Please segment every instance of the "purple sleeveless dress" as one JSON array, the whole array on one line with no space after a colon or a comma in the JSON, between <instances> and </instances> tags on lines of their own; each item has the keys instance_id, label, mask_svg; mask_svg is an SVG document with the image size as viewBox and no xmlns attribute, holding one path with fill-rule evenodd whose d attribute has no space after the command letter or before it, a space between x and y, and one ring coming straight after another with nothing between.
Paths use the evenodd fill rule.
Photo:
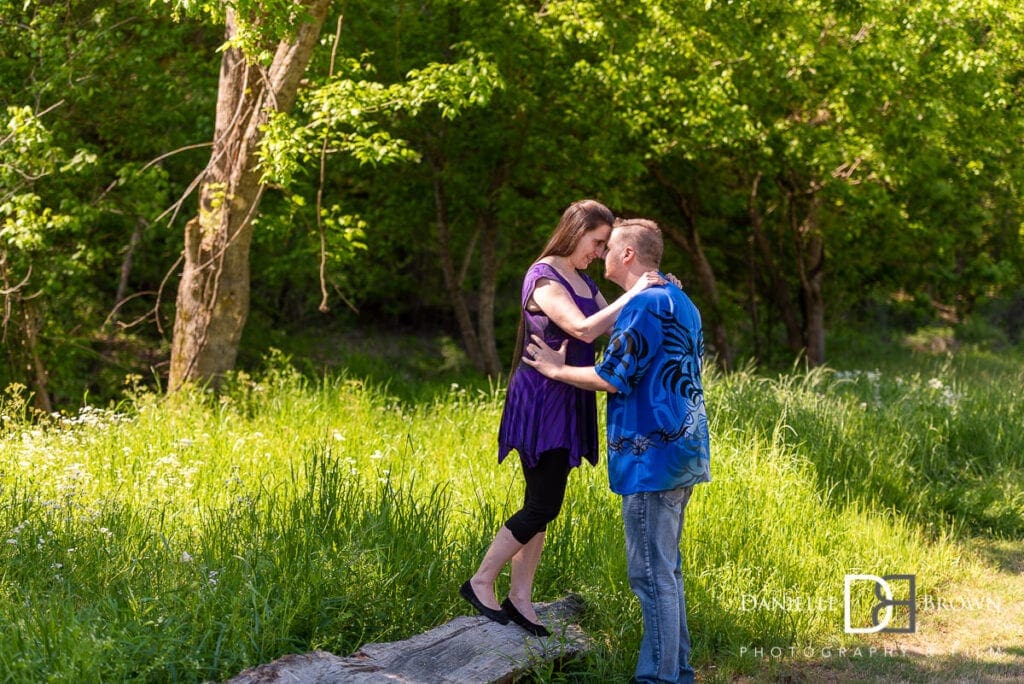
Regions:
<instances>
[{"instance_id":1,"label":"purple sleeveless dress","mask_svg":"<svg viewBox=\"0 0 1024 684\"><path fill-rule=\"evenodd\" d=\"M558 448L568 449L569 467L578 467L584 458L596 466L598 459L596 393L548 379L526 364L519 363L509 382L498 436L499 448L498 459L500 464L512 449L517 450L525 467L536 467L541 453ZM541 312L533 313L525 309L539 278L556 280L565 287L585 317L600 310L596 300L597 286L585 273L581 274L591 293L589 298L579 296L557 270L545 263L534 263L527 272L522 287L522 305L525 318L525 341L529 342L531 334L538 334L549 346L558 349L567 338L566 364L576 366L593 366L595 361L595 345L569 336Z\"/></svg>"}]
</instances>

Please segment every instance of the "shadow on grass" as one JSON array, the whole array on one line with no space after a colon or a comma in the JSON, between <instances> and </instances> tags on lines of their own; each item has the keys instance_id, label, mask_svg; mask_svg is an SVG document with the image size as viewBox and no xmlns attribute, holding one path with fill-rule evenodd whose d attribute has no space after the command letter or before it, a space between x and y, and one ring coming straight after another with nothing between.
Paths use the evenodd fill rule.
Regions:
<instances>
[{"instance_id":1,"label":"shadow on grass","mask_svg":"<svg viewBox=\"0 0 1024 684\"><path fill-rule=\"evenodd\" d=\"M971 546L981 558L993 565L1002 572L1012 574L1024 574L1024 544L1019 540L987 539L978 538L972 541Z\"/></svg>"}]
</instances>

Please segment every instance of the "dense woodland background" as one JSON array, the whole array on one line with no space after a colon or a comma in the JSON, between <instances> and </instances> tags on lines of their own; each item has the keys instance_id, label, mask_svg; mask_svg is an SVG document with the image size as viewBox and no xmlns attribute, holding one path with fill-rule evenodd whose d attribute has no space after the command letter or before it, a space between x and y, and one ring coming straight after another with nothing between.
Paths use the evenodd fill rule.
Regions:
<instances>
[{"instance_id":1,"label":"dense woodland background","mask_svg":"<svg viewBox=\"0 0 1024 684\"><path fill-rule=\"evenodd\" d=\"M274 67L274 51L310 21L300 7L327 6L293 106L270 110L256 142L261 197L246 252L252 288L237 363L243 367L272 348L305 349L303 339L339 344L383 332L413 334L447 345L449 362L497 378L509 364L521 275L571 200L599 198L620 214L648 216L660 221L668 239L665 268L679 275L704 315L709 350L725 370L747 362L827 364L830 340L864 331L874 339L915 337L939 345L1020 346L1024 321L1024 45L1024 11L1015 0L939 1L834 0L521 2L504 0L364 2L74 0L45 2L0 0L0 259L4 350L0 386L24 385L45 410L118 397L127 375L166 388L187 223L231 200L208 175L222 156L210 156L226 54L246 54L256 82Z\"/></svg>"}]
</instances>

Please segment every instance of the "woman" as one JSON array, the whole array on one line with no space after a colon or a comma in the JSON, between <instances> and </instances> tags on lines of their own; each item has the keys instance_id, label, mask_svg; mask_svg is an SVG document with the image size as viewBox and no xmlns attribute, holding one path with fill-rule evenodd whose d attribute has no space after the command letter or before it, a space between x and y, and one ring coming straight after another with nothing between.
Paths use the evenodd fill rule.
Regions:
<instances>
[{"instance_id":1,"label":"woman","mask_svg":"<svg viewBox=\"0 0 1024 684\"><path fill-rule=\"evenodd\" d=\"M525 340L534 333L555 349L566 343L566 363L585 367L595 362L594 340L611 328L619 311L635 293L664 280L655 272L650 272L631 289L609 305L585 270L594 259L603 259L614 216L608 208L594 200L580 200L569 206L537 261L527 271L522 288L522 309L511 374L499 431L499 464L513 448L519 453L526 485L524 506L503 524L473 577L462 585L459 593L483 615L504 625L511 619L535 636L548 636L550 632L539 623L531 601L532 585L544 542L546 526L560 513L570 469L586 460L596 465L598 449L596 394L547 379L520 361ZM509 596L499 605L493 585L505 564L511 563Z\"/></svg>"}]
</instances>

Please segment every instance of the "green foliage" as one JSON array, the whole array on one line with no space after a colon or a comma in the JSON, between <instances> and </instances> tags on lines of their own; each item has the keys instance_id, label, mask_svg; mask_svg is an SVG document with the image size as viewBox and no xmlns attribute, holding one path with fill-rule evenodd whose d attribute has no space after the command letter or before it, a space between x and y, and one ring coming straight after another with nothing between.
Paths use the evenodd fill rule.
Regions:
<instances>
[{"instance_id":1,"label":"green foliage","mask_svg":"<svg viewBox=\"0 0 1024 684\"><path fill-rule=\"evenodd\" d=\"M99 397L118 394L124 374L135 370L148 376L162 345L158 331L121 330L118 324L154 316L155 296L181 241L151 224L187 185L198 166L192 152L166 154L209 135L215 78L215 34L191 24L174 25L165 11L152 11L148 2L5 3L0 18L0 104L4 109L4 132L0 135L2 228L7 270L5 289L26 281L10 301L5 362L0 368L0 381L28 384L38 399L47 394L54 405L79 403L88 391Z\"/></svg>"},{"instance_id":2,"label":"green foliage","mask_svg":"<svg viewBox=\"0 0 1024 684\"><path fill-rule=\"evenodd\" d=\"M272 60L277 43L293 36L298 26L309 16L307 3L290 0L149 0L151 6L160 3L170 6L175 17L179 20L186 17L205 20L215 25L223 26L231 14L234 31L219 49L238 48L250 59L266 65Z\"/></svg>"},{"instance_id":3,"label":"green foliage","mask_svg":"<svg viewBox=\"0 0 1024 684\"><path fill-rule=\"evenodd\" d=\"M404 82L388 84L366 79L374 72L366 60L370 57L344 60L336 72L322 86L305 90L297 108L308 123L302 124L292 115L276 113L266 127L260 163L264 181L289 186L299 169L310 169L310 161L327 152L347 154L361 165L377 165L403 161L419 162L421 156L403 140L394 138L385 125L399 115L415 116L428 105L436 106L442 119L454 119L467 107L486 105L493 92L502 86L495 67L469 46L465 46L471 57L451 64L432 63L422 68L410 70Z\"/></svg>"},{"instance_id":4,"label":"green foliage","mask_svg":"<svg viewBox=\"0 0 1024 684\"><path fill-rule=\"evenodd\" d=\"M669 239L665 265L682 278L712 325L723 321L740 354L789 363L793 354L782 341L779 309L769 296L769 272L777 274L795 311L800 311L800 257L810 235L824 239L823 291L830 336L856 325L892 327L895 336L934 324L953 325L964 340L1015 345L1024 257L1021 198L1022 10L1006 0L971 3L825 2L620 2L407 2L336 2L317 48L293 114L271 118L259 168L273 190L265 195L252 257L254 334L243 358L254 359L296 326L382 324L456 335L453 302L464 301L471 316L490 315L484 287L494 283L494 321L500 358L506 361L517 318L519 278L570 201L590 195L624 213L650 215L678 232L692 224L715 277L721 302L712 307L679 237ZM0 228L7 251L8 290L24 280L39 351L55 404L75 405L83 393L114 397L126 372L159 377L167 346L182 220L190 214L188 189L208 161L220 54L229 9L239 24L233 44L259 62L302 21L303 4L283 0L66 2L7 2L0 6L0 101L8 127L0 136ZM37 385L27 369L25 316L14 310L2 380ZM774 272L752 246L750 208L754 178L760 178L756 199L775 258ZM438 267L443 250L454 265L457 291L453 296ZM320 313L321 236L331 312ZM482 263L483 245L495 247L496 265ZM441 214L450 233L444 245L437 230ZM600 283L609 298L618 288Z\"/></svg>"},{"instance_id":5,"label":"green foliage","mask_svg":"<svg viewBox=\"0 0 1024 684\"><path fill-rule=\"evenodd\" d=\"M6 134L0 142L0 186L6 190L0 207L0 236L6 261L17 254L23 257L46 248L48 232L68 227L74 219L71 215L54 212L52 207L43 207L41 196L31 191L37 182L57 172L79 172L85 169L95 156L82 151L71 157L54 144L50 133L28 107L8 107L5 124ZM23 258L15 260L21 262L22 270L31 270L31 260Z\"/></svg>"},{"instance_id":6,"label":"green foliage","mask_svg":"<svg viewBox=\"0 0 1024 684\"><path fill-rule=\"evenodd\" d=\"M60 291L63 275L81 276L89 267L89 255L78 252L71 255L61 254L60 245L81 229L81 222L93 212L71 198L66 198L58 210L40 195L47 177L60 173L71 176L87 169L94 156L82 151L70 156L54 142L51 133L27 107L9 107L4 122L7 133L0 141L0 186L5 194L0 200L0 280L4 301L3 335L13 343L8 349L7 362L12 375L20 366L35 374L29 381L34 383L41 408L50 408L48 389L39 381L46 376L41 360L39 329L45 325L35 300L43 293L53 294Z\"/></svg>"},{"instance_id":7,"label":"green foliage","mask_svg":"<svg viewBox=\"0 0 1024 684\"><path fill-rule=\"evenodd\" d=\"M587 11L552 10L570 36L584 30L602 35L609 47L599 64L576 71L595 84L608 83L607 95L614 103L610 123L627 133L626 147L613 155L637 182L620 189L641 213L657 214L667 226L694 223L726 297L754 308L750 287L757 285L760 298L767 299L766 279L749 273L777 273L796 290L801 250L808 235L820 235L826 246L827 306L837 320L863 302L864 288L881 281L888 294L912 279L913 288L968 314L974 297L966 291L991 293L1020 278L1020 266L992 268L1003 260L993 254L1019 253L1019 205L1005 189L1019 186L1019 118L1006 115L1020 106L1020 51L1013 38L1021 14L998 3L835 3L810 0L796 3L735 2L683 3L587 3ZM760 207L777 264L751 257L748 202ZM762 178L755 201L751 189L754 177ZM994 16L1007 11L1006 24Z\"/></svg>"}]
</instances>

